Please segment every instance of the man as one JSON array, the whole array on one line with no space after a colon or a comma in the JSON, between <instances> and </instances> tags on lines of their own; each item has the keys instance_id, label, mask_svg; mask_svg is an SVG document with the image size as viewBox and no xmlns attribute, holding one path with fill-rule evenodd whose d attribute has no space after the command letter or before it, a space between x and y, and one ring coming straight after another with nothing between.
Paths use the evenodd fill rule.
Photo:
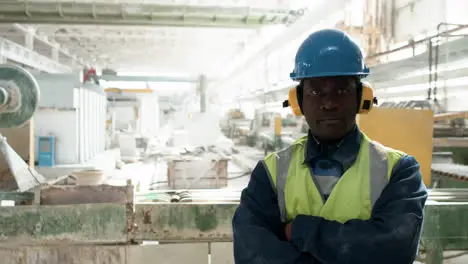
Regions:
<instances>
[{"instance_id":1,"label":"man","mask_svg":"<svg viewBox=\"0 0 468 264\"><path fill-rule=\"evenodd\" d=\"M97 73L95 69L96 68L90 67L85 67L83 71L83 83L85 83L91 81L91 80L94 81L95 84L99 85L99 76L98 78Z\"/></svg>"},{"instance_id":2,"label":"man","mask_svg":"<svg viewBox=\"0 0 468 264\"><path fill-rule=\"evenodd\" d=\"M413 262L417 253L423 219L423 209L427 196L427 190L422 181L419 164L413 157L381 145L371 140L359 130L355 122L356 114L360 111L363 88L361 81L369 72L363 61L363 56L358 46L344 32L329 29L313 33L303 42L296 55L294 72L290 76L301 84L297 87L297 97L300 108L309 126L308 136L297 140L292 146L268 156L256 165L247 188L243 190L239 206L233 218L234 257L237 264L257 263L278 264L303 263L341 264L409 264Z\"/></svg>"}]
</instances>

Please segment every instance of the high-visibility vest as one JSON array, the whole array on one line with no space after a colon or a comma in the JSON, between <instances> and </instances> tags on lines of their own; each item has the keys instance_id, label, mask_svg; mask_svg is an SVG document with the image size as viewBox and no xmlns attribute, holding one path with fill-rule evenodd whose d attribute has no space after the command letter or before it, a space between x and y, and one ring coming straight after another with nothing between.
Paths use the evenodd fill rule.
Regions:
<instances>
[{"instance_id":1,"label":"high-visibility vest","mask_svg":"<svg viewBox=\"0 0 468 264\"><path fill-rule=\"evenodd\" d=\"M392 169L404 153L384 146L377 142L370 140L363 132L360 149L355 162L341 177L334 187L325 203L319 190L313 181L312 171L304 161L307 145L307 136L300 138L287 148L269 155L263 161L269 175L270 181L276 190L281 218L283 222L290 222L298 215L311 215L342 223L352 219L368 220L371 215L372 208L390 179Z\"/></svg>"}]
</instances>

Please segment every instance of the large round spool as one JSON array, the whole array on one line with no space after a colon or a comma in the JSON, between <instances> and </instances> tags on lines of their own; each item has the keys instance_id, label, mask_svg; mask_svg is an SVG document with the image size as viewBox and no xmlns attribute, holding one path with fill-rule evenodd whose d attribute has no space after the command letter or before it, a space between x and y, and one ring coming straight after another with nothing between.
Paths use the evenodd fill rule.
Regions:
<instances>
[{"instance_id":1,"label":"large round spool","mask_svg":"<svg viewBox=\"0 0 468 264\"><path fill-rule=\"evenodd\" d=\"M85 170L73 172L72 175L73 176L77 179L76 182L77 185L98 185L103 184L105 180L105 176L103 171L101 170L92 169L88 170Z\"/></svg>"},{"instance_id":2,"label":"large round spool","mask_svg":"<svg viewBox=\"0 0 468 264\"><path fill-rule=\"evenodd\" d=\"M19 66L3 64L0 67L0 128L9 128L22 126L31 119L39 104L40 94L39 86L32 74Z\"/></svg>"}]
</instances>

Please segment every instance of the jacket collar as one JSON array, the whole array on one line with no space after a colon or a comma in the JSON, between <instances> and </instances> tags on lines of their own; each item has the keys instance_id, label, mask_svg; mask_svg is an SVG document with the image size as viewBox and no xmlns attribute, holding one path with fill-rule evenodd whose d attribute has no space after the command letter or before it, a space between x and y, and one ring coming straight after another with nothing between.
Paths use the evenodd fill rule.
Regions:
<instances>
[{"instance_id":1,"label":"jacket collar","mask_svg":"<svg viewBox=\"0 0 468 264\"><path fill-rule=\"evenodd\" d=\"M311 164L314 159L319 157L331 159L340 162L345 170L352 166L358 155L362 139L361 133L357 125L341 140L341 141L335 144L323 144L313 136L309 130L307 139L304 163Z\"/></svg>"}]
</instances>

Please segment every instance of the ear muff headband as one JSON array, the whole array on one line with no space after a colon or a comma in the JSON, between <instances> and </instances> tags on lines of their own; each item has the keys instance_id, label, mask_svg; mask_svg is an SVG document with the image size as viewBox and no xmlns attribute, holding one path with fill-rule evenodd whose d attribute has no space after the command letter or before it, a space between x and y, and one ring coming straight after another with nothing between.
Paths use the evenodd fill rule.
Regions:
<instances>
[{"instance_id":1,"label":"ear muff headband","mask_svg":"<svg viewBox=\"0 0 468 264\"><path fill-rule=\"evenodd\" d=\"M364 82L359 81L358 94L358 101L360 97L360 100L357 111L358 114L365 114L369 113L372 109L374 104L377 104L378 100L374 96L373 90L369 84ZM302 88L302 82L298 86L291 88L288 93L288 99L283 102L283 107L290 107L292 110L295 116L299 116L303 115L302 108L302 101L303 97Z\"/></svg>"}]
</instances>

